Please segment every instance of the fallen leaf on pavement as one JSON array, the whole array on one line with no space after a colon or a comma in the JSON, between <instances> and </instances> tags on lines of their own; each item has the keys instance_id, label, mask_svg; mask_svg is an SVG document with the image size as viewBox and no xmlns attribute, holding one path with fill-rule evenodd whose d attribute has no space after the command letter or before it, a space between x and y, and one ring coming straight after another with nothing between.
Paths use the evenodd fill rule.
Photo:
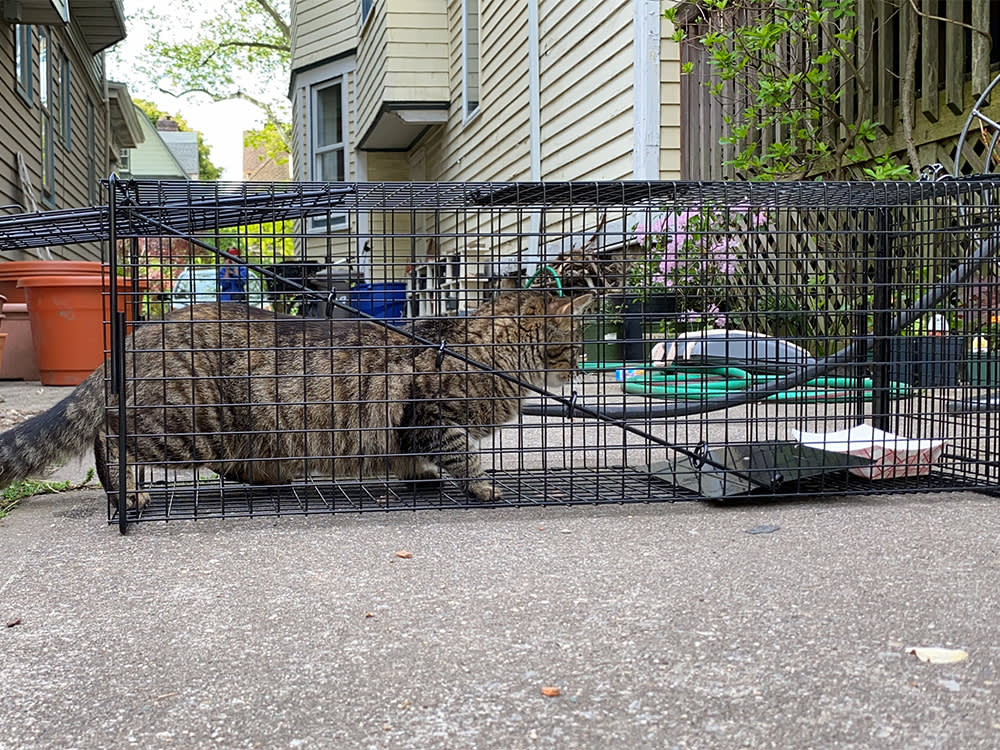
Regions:
<instances>
[{"instance_id":1,"label":"fallen leaf on pavement","mask_svg":"<svg viewBox=\"0 0 1000 750\"><path fill-rule=\"evenodd\" d=\"M400 550L395 553L396 557L404 559L411 559L413 556L411 552L404 550Z\"/></svg>"},{"instance_id":2,"label":"fallen leaf on pavement","mask_svg":"<svg viewBox=\"0 0 1000 750\"><path fill-rule=\"evenodd\" d=\"M933 647L915 647L908 650L908 653L914 655L921 661L937 664L944 664L958 662L966 659L968 655L966 651L959 649L949 649Z\"/></svg>"},{"instance_id":3,"label":"fallen leaf on pavement","mask_svg":"<svg viewBox=\"0 0 1000 750\"><path fill-rule=\"evenodd\" d=\"M551 686L542 686L541 691L542 695L546 697L555 697L560 695L561 691L559 687Z\"/></svg>"}]
</instances>

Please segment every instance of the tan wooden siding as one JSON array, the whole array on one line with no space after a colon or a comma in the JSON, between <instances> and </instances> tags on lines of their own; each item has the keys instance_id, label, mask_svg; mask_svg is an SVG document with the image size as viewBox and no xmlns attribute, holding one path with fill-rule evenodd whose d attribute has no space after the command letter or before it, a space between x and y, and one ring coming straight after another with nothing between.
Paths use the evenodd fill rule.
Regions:
<instances>
[{"instance_id":1,"label":"tan wooden siding","mask_svg":"<svg viewBox=\"0 0 1000 750\"><path fill-rule=\"evenodd\" d=\"M298 0L292 3L293 8L291 34L294 66L299 69L348 52L356 47L360 14L359 0ZM383 4L380 0L374 4L378 6Z\"/></svg>"},{"instance_id":2,"label":"tan wooden siding","mask_svg":"<svg viewBox=\"0 0 1000 750\"><path fill-rule=\"evenodd\" d=\"M93 100L95 108L95 173L98 179L107 177L110 172L105 124L106 105L94 73L104 71L103 59L96 61L90 53L81 54L82 44L79 32L71 25L67 27L50 27L52 59L60 68L53 71L54 82L52 91L53 115L61 123L64 112L61 95L66 84L62 77L61 60L64 55L70 64L70 119L71 141L69 149L59 126L53 131L55 208L70 208L90 205L90 198L87 181L90 158L87 149L87 99ZM0 108L0 131L5 135L0 140L0 205L21 205L30 210L21 191L17 165L17 153L22 154L40 210L51 207L41 201L41 115L38 103L39 72L36 36L33 54L33 101L30 106L17 91L14 76L14 48L12 26L4 25L0 37L0 96L7 106ZM94 260L100 258L100 248L95 245L52 247L53 258ZM26 254L6 253L2 260L13 260L35 257L33 251ZM5 209L4 215L15 213L17 209Z\"/></svg>"}]
</instances>

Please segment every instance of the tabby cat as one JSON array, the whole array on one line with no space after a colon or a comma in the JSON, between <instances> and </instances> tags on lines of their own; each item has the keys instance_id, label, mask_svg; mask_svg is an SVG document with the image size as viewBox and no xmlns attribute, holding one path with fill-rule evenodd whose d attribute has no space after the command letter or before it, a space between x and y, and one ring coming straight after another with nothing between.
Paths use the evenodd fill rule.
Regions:
<instances>
[{"instance_id":1,"label":"tabby cat","mask_svg":"<svg viewBox=\"0 0 1000 750\"><path fill-rule=\"evenodd\" d=\"M414 334L447 347L431 346L375 323L359 320L324 320L278 315L237 303L202 304L172 312L165 321L138 325L126 353L127 465L143 463L208 468L231 480L253 483L282 483L316 473L344 478L391 473L407 481L450 476L475 500L489 501L500 497L470 445L517 417L520 399L529 390L497 373L509 373L537 387L552 387L568 379L575 360L572 317L586 309L595 295L561 298L541 290L502 292L467 317L418 320L410 327ZM105 409L105 372L102 366L60 403L0 436L0 486L11 484L93 444L100 481L109 493L119 490L117 408ZM143 506L149 498L138 490L131 471L125 479L129 506ZM496 372L487 372L464 361L463 357L486 365Z\"/></svg>"}]
</instances>

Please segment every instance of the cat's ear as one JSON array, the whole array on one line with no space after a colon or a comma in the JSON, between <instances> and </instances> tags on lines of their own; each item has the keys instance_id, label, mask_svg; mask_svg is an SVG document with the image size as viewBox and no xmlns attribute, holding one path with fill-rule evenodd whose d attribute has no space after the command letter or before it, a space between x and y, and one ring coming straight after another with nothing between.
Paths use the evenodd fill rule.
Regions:
<instances>
[{"instance_id":1,"label":"cat's ear","mask_svg":"<svg viewBox=\"0 0 1000 750\"><path fill-rule=\"evenodd\" d=\"M597 298L597 294L589 293L582 295L577 295L570 297L557 299L553 307L554 314L559 315L576 315L585 312Z\"/></svg>"}]
</instances>

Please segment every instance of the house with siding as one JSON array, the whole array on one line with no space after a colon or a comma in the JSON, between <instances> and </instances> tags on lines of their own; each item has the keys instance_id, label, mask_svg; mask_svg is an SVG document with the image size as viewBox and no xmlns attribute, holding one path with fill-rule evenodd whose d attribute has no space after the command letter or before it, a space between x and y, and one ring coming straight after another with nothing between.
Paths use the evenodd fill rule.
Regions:
<instances>
[{"instance_id":1,"label":"house with siding","mask_svg":"<svg viewBox=\"0 0 1000 750\"><path fill-rule=\"evenodd\" d=\"M142 133L142 141L134 148L123 149L117 171L118 175L123 178L167 180L185 180L197 178L197 153L195 153L195 172L193 177L189 174L188 170L180 161L169 143L162 137L163 133L159 128L159 124L154 125L140 108L133 104L133 110Z\"/></svg>"},{"instance_id":2,"label":"house with siding","mask_svg":"<svg viewBox=\"0 0 1000 750\"><path fill-rule=\"evenodd\" d=\"M538 181L667 179L680 177L679 51L657 0L293 0L291 95L294 122L293 165L295 180L343 181ZM439 238L449 237L448 224L458 218L415 214L411 217L394 216L389 239L372 240L365 249L320 242L307 248L307 254L355 253L368 280L412 280L423 264L446 258L474 267L477 260L513 250L480 241L419 246L407 240L393 241L391 235L422 234L433 225ZM538 214L505 217L502 235L516 228L531 236L547 228ZM316 231L334 231L356 217L332 215L325 221L311 220ZM351 232L382 234L383 227L351 227ZM545 252L534 246L528 255Z\"/></svg>"},{"instance_id":3,"label":"house with siding","mask_svg":"<svg viewBox=\"0 0 1000 750\"><path fill-rule=\"evenodd\" d=\"M4 215L28 211L89 206L102 201L98 182L116 169L121 149L134 147L142 136L126 87L106 80L104 50L125 37L125 20L121 0L21 0L16 2L3 0L0 22L0 97L6 104L0 111L0 204ZM71 246L52 248L53 257L72 259L98 259L98 247ZM3 260L28 259L16 253L5 253Z\"/></svg>"}]
</instances>

